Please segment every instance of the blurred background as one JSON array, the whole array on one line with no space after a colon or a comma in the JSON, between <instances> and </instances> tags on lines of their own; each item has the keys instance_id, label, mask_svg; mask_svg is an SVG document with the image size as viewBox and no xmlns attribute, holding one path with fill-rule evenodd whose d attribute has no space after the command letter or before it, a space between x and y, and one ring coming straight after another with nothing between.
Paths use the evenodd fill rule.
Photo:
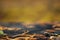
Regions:
<instances>
[{"instance_id":1,"label":"blurred background","mask_svg":"<svg viewBox=\"0 0 60 40\"><path fill-rule=\"evenodd\" d=\"M26 22L24 23L30 22L28 23L37 22L46 22L50 21L48 22L60 21L60 0L0 0L0 22Z\"/></svg>"},{"instance_id":2,"label":"blurred background","mask_svg":"<svg viewBox=\"0 0 60 40\"><path fill-rule=\"evenodd\" d=\"M54 36L55 35L57 35L55 34L60 35L60 0L0 0L0 35L3 34L7 34L9 36L17 35L18 34L22 34L20 35L24 34L26 37L26 34L32 34L36 33L37 34L41 34L45 36L44 32L45 33L46 32L51 33L49 35L52 36L50 35L52 32ZM60 39L60 36L59 37Z\"/></svg>"}]
</instances>

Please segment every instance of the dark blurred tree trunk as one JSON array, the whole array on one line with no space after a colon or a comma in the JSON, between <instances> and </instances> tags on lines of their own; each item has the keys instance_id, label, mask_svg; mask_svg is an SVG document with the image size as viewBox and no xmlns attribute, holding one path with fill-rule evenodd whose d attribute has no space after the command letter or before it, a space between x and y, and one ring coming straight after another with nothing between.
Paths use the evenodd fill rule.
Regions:
<instances>
[{"instance_id":1,"label":"dark blurred tree trunk","mask_svg":"<svg viewBox=\"0 0 60 40\"><path fill-rule=\"evenodd\" d=\"M50 21L59 21L60 19L59 20L60 15L59 17L60 13L60 7L59 6L60 0L48 0L48 8L49 12L52 12L53 14L52 20ZM57 4L57 5L56 6L56 4ZM55 5L55 6L54 7L54 5Z\"/></svg>"},{"instance_id":2,"label":"dark blurred tree trunk","mask_svg":"<svg viewBox=\"0 0 60 40\"><path fill-rule=\"evenodd\" d=\"M54 0L48 0L48 10L51 11L53 10Z\"/></svg>"},{"instance_id":3,"label":"dark blurred tree trunk","mask_svg":"<svg viewBox=\"0 0 60 40\"><path fill-rule=\"evenodd\" d=\"M4 0L0 0L0 19L2 17L3 11L3 5L2 1Z\"/></svg>"},{"instance_id":4,"label":"dark blurred tree trunk","mask_svg":"<svg viewBox=\"0 0 60 40\"><path fill-rule=\"evenodd\" d=\"M2 0L0 0L0 15L2 12Z\"/></svg>"},{"instance_id":5,"label":"dark blurred tree trunk","mask_svg":"<svg viewBox=\"0 0 60 40\"><path fill-rule=\"evenodd\" d=\"M57 4L55 8L54 9L54 13L55 19L56 21L60 21L60 0L55 0L56 5Z\"/></svg>"},{"instance_id":6,"label":"dark blurred tree trunk","mask_svg":"<svg viewBox=\"0 0 60 40\"><path fill-rule=\"evenodd\" d=\"M6 15L3 10L4 10L3 6L4 8L4 5L3 1L5 0L0 0L0 21L5 18Z\"/></svg>"},{"instance_id":7,"label":"dark blurred tree trunk","mask_svg":"<svg viewBox=\"0 0 60 40\"><path fill-rule=\"evenodd\" d=\"M53 17L51 19L52 23L54 20L54 15L53 11L54 0L48 0L48 4L47 7L49 12L53 13L53 15L52 13Z\"/></svg>"}]
</instances>

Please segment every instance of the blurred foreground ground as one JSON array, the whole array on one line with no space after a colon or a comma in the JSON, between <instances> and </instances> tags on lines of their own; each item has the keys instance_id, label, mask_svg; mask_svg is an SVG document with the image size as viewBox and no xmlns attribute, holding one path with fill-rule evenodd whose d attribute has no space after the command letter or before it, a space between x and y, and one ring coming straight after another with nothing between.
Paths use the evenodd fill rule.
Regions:
<instances>
[{"instance_id":1,"label":"blurred foreground ground","mask_svg":"<svg viewBox=\"0 0 60 40\"><path fill-rule=\"evenodd\" d=\"M10 23L0 23L1 27L0 25L0 40L60 40L60 23L48 23L38 24L40 23L36 24L35 23L33 24L28 24L24 25L24 23L16 23L12 22ZM2 35L1 32L1 31L3 31Z\"/></svg>"}]
</instances>

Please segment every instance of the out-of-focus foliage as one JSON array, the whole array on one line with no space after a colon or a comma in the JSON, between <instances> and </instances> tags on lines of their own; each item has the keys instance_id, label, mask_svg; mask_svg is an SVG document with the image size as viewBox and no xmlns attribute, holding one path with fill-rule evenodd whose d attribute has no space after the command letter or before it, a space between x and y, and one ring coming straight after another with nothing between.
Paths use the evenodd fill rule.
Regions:
<instances>
[{"instance_id":1,"label":"out-of-focus foliage","mask_svg":"<svg viewBox=\"0 0 60 40\"><path fill-rule=\"evenodd\" d=\"M52 2L52 0L51 1L50 0L3 0L1 4L3 4L1 5L3 9L2 10L3 11L3 15L7 15L4 17L1 16L2 18L0 18L0 21L2 21L2 22L36 22L36 21L47 22L47 21L60 21L60 11L59 11L60 9L58 8L59 7L59 2L56 0ZM49 5L51 5L52 8L51 8L52 10L49 10ZM53 3L53 6L52 6ZM50 3L48 4L48 3ZM0 14L1 15L1 13ZM1 2L1 1L0 2ZM50 2L49 1L50 1ZM51 2L52 2L52 3ZM3 5L3 6L2 5ZM58 8L58 9L57 8ZM2 19L3 18L3 19Z\"/></svg>"}]
</instances>

